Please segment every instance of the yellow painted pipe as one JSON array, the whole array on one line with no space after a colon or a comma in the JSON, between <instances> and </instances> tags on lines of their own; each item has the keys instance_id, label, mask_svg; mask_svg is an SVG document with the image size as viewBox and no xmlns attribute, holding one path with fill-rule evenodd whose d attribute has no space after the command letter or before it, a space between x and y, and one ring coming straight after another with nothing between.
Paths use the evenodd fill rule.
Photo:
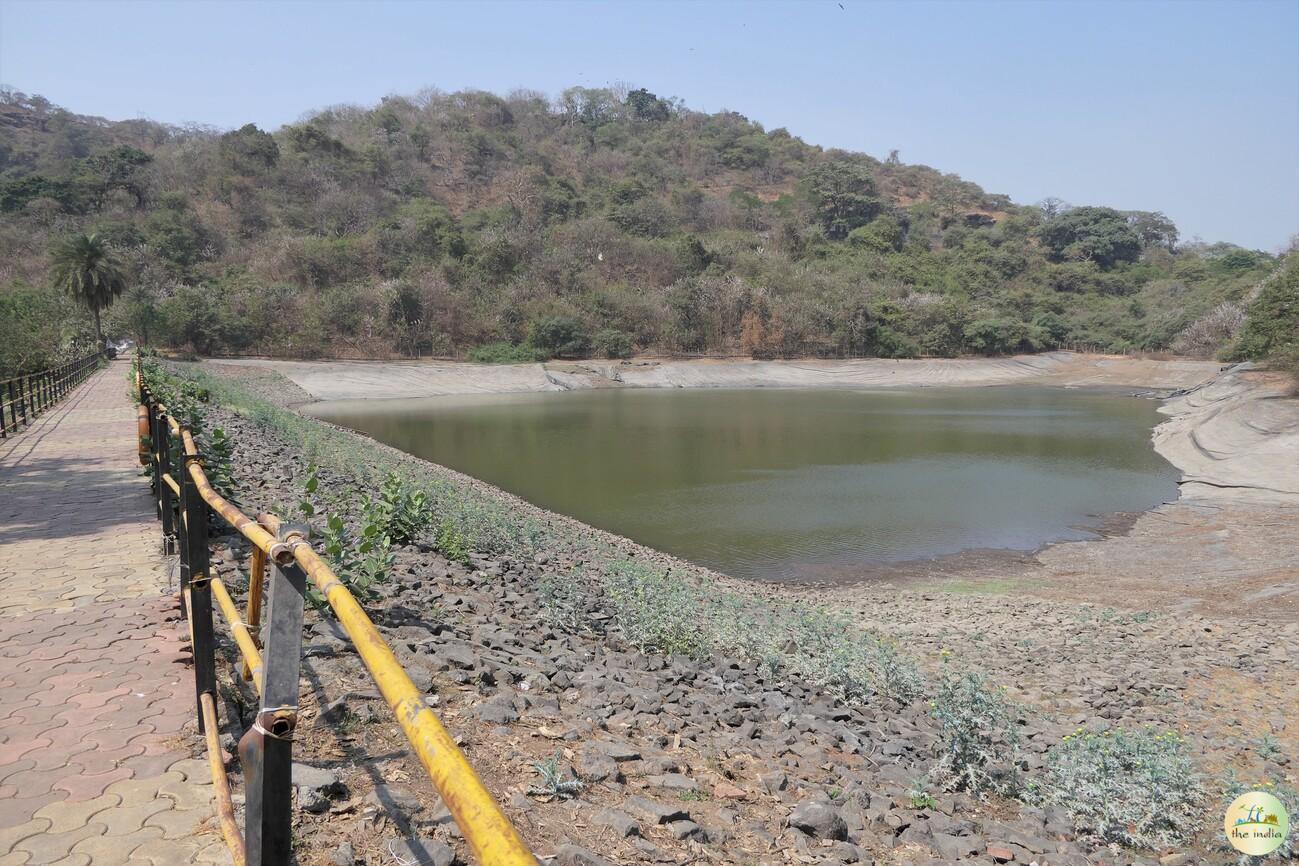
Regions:
<instances>
[{"instance_id":1,"label":"yellow painted pipe","mask_svg":"<svg viewBox=\"0 0 1299 866\"><path fill-rule=\"evenodd\" d=\"M141 404L137 408L137 430L138 444L137 449L139 464L148 465L151 459L151 453L149 443L150 437L149 416L147 407Z\"/></svg>"},{"instance_id":2,"label":"yellow painted pipe","mask_svg":"<svg viewBox=\"0 0 1299 866\"><path fill-rule=\"evenodd\" d=\"M264 589L266 554L260 547L254 547L252 551L247 602L247 608L244 621L249 626L249 635L255 646L260 646L258 638L258 630L260 626L261 611ZM243 665L243 675L246 679L252 674L246 658Z\"/></svg>"},{"instance_id":3,"label":"yellow painted pipe","mask_svg":"<svg viewBox=\"0 0 1299 866\"><path fill-rule=\"evenodd\" d=\"M536 866L536 859L484 786L465 757L428 705L368 616L328 566L306 542L293 545L293 555L329 603L405 733L411 745L446 804L479 863L485 866ZM273 515L261 515L262 522L274 531L280 522Z\"/></svg>"},{"instance_id":4,"label":"yellow painted pipe","mask_svg":"<svg viewBox=\"0 0 1299 866\"><path fill-rule=\"evenodd\" d=\"M209 583L219 607L230 628L233 637L241 653L245 677L250 676L259 694L263 687L263 659L252 637L247 625L239 619L239 612L221 578L212 578Z\"/></svg>"},{"instance_id":5,"label":"yellow painted pipe","mask_svg":"<svg viewBox=\"0 0 1299 866\"><path fill-rule=\"evenodd\" d=\"M174 478L168 473L164 473L161 478L178 498L180 495L180 489L178 484Z\"/></svg>"},{"instance_id":6,"label":"yellow painted pipe","mask_svg":"<svg viewBox=\"0 0 1299 866\"><path fill-rule=\"evenodd\" d=\"M245 851L244 842L235 818L231 794L219 743L217 716L213 696L205 691L199 696L203 717L208 758L216 799L217 812L223 836L229 849L235 866L245 866Z\"/></svg>"},{"instance_id":7,"label":"yellow painted pipe","mask_svg":"<svg viewBox=\"0 0 1299 866\"><path fill-rule=\"evenodd\" d=\"M277 543L276 538L264 529L253 519L244 514L235 506L217 493L210 483L198 462L190 460L188 470L202 498L220 517L246 537L264 553L268 553ZM192 439L186 431L186 456L195 456L191 453Z\"/></svg>"}]
</instances>

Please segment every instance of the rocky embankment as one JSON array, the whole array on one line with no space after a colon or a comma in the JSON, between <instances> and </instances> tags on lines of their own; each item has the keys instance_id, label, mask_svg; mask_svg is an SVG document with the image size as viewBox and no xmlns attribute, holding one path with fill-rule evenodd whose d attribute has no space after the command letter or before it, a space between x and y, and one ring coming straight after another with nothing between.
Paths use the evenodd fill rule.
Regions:
<instances>
[{"instance_id":1,"label":"rocky embankment","mask_svg":"<svg viewBox=\"0 0 1299 866\"><path fill-rule=\"evenodd\" d=\"M757 388L776 387L821 388L944 387L1026 384L1167 391L1191 388L1215 378L1221 365L1201 360L1163 361L1058 352L1001 358L890 360L885 359L765 361L741 359L680 360L648 358L624 361L558 361L542 364L490 365L450 362L396 362L232 360L213 362L228 368L248 367L271 370L290 380L314 400L386 399L479 394L560 391L599 388Z\"/></svg>"},{"instance_id":2,"label":"rocky embankment","mask_svg":"<svg viewBox=\"0 0 1299 866\"><path fill-rule=\"evenodd\" d=\"M426 542L398 548L392 577L368 608L417 682L542 861L567 864L638 863L1156 863L1225 862L1216 801L1205 802L1205 832L1187 845L1133 852L1082 839L1065 813L1008 799L947 793L924 779L941 752L940 730L925 699L903 704L879 696L848 706L829 692L741 658L694 659L641 653L624 641L604 600L591 596L573 623L559 624L545 590L546 578L586 566L579 544L523 558L503 555L450 562ZM1229 767L1245 778L1294 778L1299 754L1299 700L1292 672L1299 666L1299 626L1249 617L1209 618L1152 605L1136 610L1115 594L1088 603L1022 590L1049 579L1038 575L915 586L866 583L818 592L819 599L859 613L862 624L889 636L933 678L953 668L983 670L1015 698L1021 774L1040 775L1046 752L1071 731L1157 726L1186 737L1214 793L1214 775ZM467 849L348 643L328 618L311 613L302 702L310 733L297 738L302 864L470 863ZM232 434L240 503L250 512L297 501L308 462L301 447L242 414L215 407L210 419ZM282 379L244 368L243 383L284 404L303 400ZM235 580L245 568L246 546L228 538L217 567ZM321 490L348 490L352 481L344 472L320 469ZM477 488L522 511L538 511L484 484ZM538 764L564 782L547 786ZM357 448L388 450L357 436ZM625 550L671 559L623 542ZM551 514L553 526L581 526ZM590 538L613 539L587 527Z\"/></svg>"}]
</instances>

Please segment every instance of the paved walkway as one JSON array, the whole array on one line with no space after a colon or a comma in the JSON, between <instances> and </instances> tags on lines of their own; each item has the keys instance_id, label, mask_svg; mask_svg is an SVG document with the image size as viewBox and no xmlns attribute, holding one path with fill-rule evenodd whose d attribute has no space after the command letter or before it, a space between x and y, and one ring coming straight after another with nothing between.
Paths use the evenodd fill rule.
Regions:
<instances>
[{"instance_id":1,"label":"paved walkway","mask_svg":"<svg viewBox=\"0 0 1299 866\"><path fill-rule=\"evenodd\" d=\"M181 731L194 716L193 685L183 621L163 576L159 526L136 456L135 409L128 395L127 362L118 361L93 376L61 404L16 437L0 442L0 866L230 863L215 824L207 766L193 733Z\"/></svg>"}]
</instances>

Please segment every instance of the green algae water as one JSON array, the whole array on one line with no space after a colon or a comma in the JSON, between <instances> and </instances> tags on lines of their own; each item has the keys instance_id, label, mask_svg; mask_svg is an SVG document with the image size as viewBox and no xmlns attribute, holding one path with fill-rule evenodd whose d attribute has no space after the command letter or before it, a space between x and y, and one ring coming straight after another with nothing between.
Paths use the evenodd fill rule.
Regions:
<instances>
[{"instance_id":1,"label":"green algae water","mask_svg":"<svg viewBox=\"0 0 1299 866\"><path fill-rule=\"evenodd\" d=\"M542 506L734 576L791 581L835 570L929 558L971 549L1033 550L1047 542L1088 537L1106 513L1143 511L1176 498L1178 472L1152 450L1149 431L1159 420L1152 400L1045 388L969 388L877 391L807 390L624 390L320 403L310 414L359 431L413 455L457 469Z\"/></svg>"}]
</instances>

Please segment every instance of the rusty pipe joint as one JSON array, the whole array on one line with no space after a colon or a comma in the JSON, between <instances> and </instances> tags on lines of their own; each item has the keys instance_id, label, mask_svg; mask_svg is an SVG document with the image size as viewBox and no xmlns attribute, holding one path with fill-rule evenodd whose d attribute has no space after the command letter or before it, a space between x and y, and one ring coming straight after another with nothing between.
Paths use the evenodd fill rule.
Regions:
<instances>
[{"instance_id":1,"label":"rusty pipe joint","mask_svg":"<svg viewBox=\"0 0 1299 866\"><path fill-rule=\"evenodd\" d=\"M278 564L285 565L293 561L297 546L304 544L309 544L310 528L309 524L298 522L293 523L282 522L276 528L277 543L273 545L268 552L269 557Z\"/></svg>"},{"instance_id":2,"label":"rusty pipe joint","mask_svg":"<svg viewBox=\"0 0 1299 866\"><path fill-rule=\"evenodd\" d=\"M254 722L254 729L265 736L280 740L291 741L298 722L298 707L281 706L281 707L265 708L259 711Z\"/></svg>"}]
</instances>

